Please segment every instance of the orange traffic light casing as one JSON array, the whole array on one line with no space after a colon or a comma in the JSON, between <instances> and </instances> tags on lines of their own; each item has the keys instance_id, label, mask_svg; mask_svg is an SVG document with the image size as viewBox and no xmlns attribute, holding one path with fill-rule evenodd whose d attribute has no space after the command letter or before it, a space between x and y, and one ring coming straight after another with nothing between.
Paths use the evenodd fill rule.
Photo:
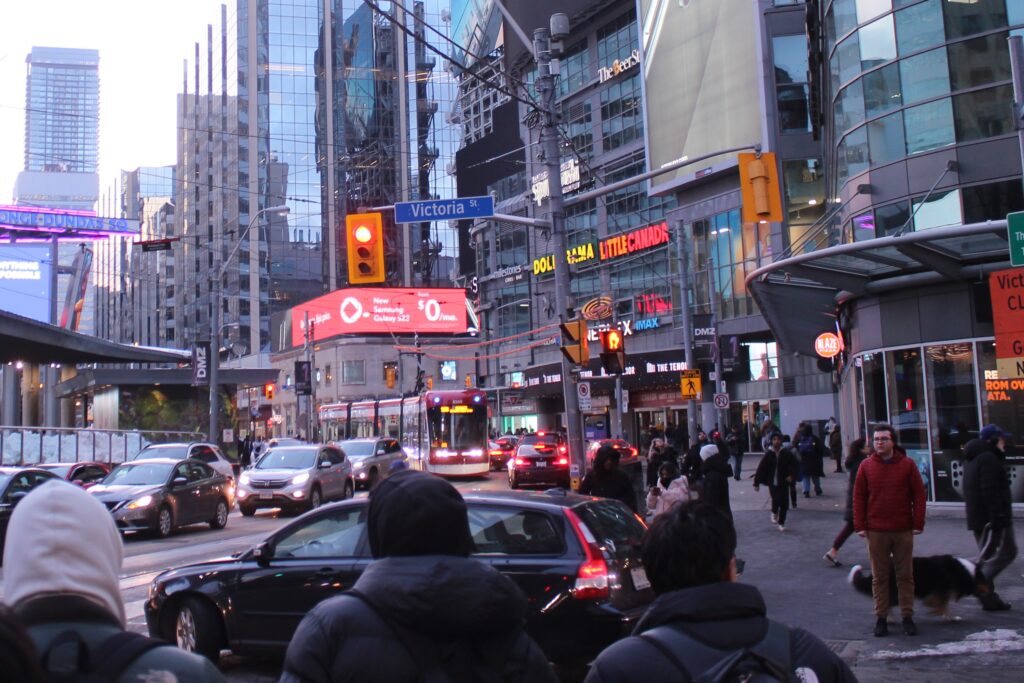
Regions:
<instances>
[{"instance_id":1,"label":"orange traffic light casing","mask_svg":"<svg viewBox=\"0 0 1024 683\"><path fill-rule=\"evenodd\" d=\"M590 359L587 321L583 319L577 319L560 324L563 338L561 349L562 353L573 363L577 365L586 365Z\"/></svg>"},{"instance_id":2,"label":"orange traffic light casing","mask_svg":"<svg viewBox=\"0 0 1024 683\"><path fill-rule=\"evenodd\" d=\"M275 383L266 383L264 386L264 395L267 400L272 400L274 397L275 387Z\"/></svg>"},{"instance_id":3,"label":"orange traffic light casing","mask_svg":"<svg viewBox=\"0 0 1024 683\"><path fill-rule=\"evenodd\" d=\"M385 382L388 389L394 389L396 383L397 368L389 366L385 368Z\"/></svg>"},{"instance_id":4,"label":"orange traffic light casing","mask_svg":"<svg viewBox=\"0 0 1024 683\"><path fill-rule=\"evenodd\" d=\"M346 216L346 234L348 275L349 285L378 284L385 281L385 268L383 226L381 213L366 213L364 214L350 214Z\"/></svg>"},{"instance_id":5,"label":"orange traffic light casing","mask_svg":"<svg viewBox=\"0 0 1024 683\"><path fill-rule=\"evenodd\" d=\"M778 222L783 220L781 193L777 164L775 154L765 152L760 154L746 153L738 155L742 194L742 219L744 223Z\"/></svg>"},{"instance_id":6,"label":"orange traffic light casing","mask_svg":"<svg viewBox=\"0 0 1024 683\"><path fill-rule=\"evenodd\" d=\"M615 328L599 332L599 337L602 349L600 354L602 366L607 374L622 374L626 366L625 358L624 337L621 330Z\"/></svg>"}]
</instances>

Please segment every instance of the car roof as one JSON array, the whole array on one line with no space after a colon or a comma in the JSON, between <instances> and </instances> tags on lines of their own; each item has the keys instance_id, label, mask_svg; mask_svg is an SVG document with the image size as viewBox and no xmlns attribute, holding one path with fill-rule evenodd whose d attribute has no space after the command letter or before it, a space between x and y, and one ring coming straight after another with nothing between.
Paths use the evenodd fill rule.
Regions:
<instances>
[{"instance_id":1,"label":"car roof","mask_svg":"<svg viewBox=\"0 0 1024 683\"><path fill-rule=\"evenodd\" d=\"M389 439L393 437L385 437L360 437L340 440L334 443L357 442L374 442L378 440Z\"/></svg>"},{"instance_id":2,"label":"car roof","mask_svg":"<svg viewBox=\"0 0 1024 683\"><path fill-rule=\"evenodd\" d=\"M13 474L26 471L34 470L38 471L40 468L35 465L28 465L24 466L6 466L0 467L0 475Z\"/></svg>"},{"instance_id":3,"label":"car roof","mask_svg":"<svg viewBox=\"0 0 1024 683\"><path fill-rule=\"evenodd\" d=\"M559 488L547 489L549 490L531 491L514 491L510 490L500 491L474 490L467 492L463 492L463 497L466 501L480 502L525 504L531 507L541 507L570 508L594 499L592 497L573 493Z\"/></svg>"},{"instance_id":4,"label":"car roof","mask_svg":"<svg viewBox=\"0 0 1024 683\"><path fill-rule=\"evenodd\" d=\"M118 464L136 465L145 464L176 464L187 460L200 461L193 459L167 458L165 457L154 457L152 458L142 458Z\"/></svg>"}]
</instances>

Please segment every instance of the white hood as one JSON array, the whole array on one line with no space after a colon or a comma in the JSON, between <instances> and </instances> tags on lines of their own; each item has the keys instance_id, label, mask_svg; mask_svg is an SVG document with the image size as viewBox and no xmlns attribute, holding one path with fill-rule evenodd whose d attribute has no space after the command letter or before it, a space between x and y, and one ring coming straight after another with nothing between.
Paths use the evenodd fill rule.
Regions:
<instances>
[{"instance_id":1,"label":"white hood","mask_svg":"<svg viewBox=\"0 0 1024 683\"><path fill-rule=\"evenodd\" d=\"M20 602L39 597L69 595L81 596L107 609L125 626L126 620L119 585L123 554L122 541L109 512L103 504L81 488L63 481L52 481L41 485L29 493L15 508L9 523L3 559L5 602L16 607Z\"/></svg>"}]
</instances>

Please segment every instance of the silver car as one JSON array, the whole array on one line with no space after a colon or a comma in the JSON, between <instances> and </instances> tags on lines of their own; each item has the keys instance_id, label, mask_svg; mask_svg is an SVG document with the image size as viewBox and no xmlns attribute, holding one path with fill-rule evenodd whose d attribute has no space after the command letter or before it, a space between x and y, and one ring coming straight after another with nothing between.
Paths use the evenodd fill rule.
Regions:
<instances>
[{"instance_id":1,"label":"silver car","mask_svg":"<svg viewBox=\"0 0 1024 683\"><path fill-rule=\"evenodd\" d=\"M315 445L281 446L269 449L252 468L243 471L239 478L237 496L240 511L246 516L252 516L258 508L280 508L297 511L312 509L329 500L340 500L354 497L354 485L352 463L341 450L333 446Z\"/></svg>"},{"instance_id":2,"label":"silver car","mask_svg":"<svg viewBox=\"0 0 1024 683\"><path fill-rule=\"evenodd\" d=\"M176 442L170 443L149 444L129 459L133 461L145 459L162 458L184 459L191 458L203 462L227 478L229 483L228 496L229 509L234 505L237 473L237 466L214 444L198 442Z\"/></svg>"},{"instance_id":3,"label":"silver car","mask_svg":"<svg viewBox=\"0 0 1024 683\"><path fill-rule=\"evenodd\" d=\"M353 473L357 487L371 489L379 479L387 475L393 462L407 459L405 454L399 442L392 438L363 438L343 441L334 443L352 462Z\"/></svg>"}]
</instances>

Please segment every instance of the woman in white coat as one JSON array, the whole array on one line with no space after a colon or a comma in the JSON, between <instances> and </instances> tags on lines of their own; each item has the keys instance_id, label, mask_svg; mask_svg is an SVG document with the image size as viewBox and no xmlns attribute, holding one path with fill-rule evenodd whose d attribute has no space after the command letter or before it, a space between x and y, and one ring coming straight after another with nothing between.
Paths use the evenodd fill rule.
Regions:
<instances>
[{"instance_id":1,"label":"woman in white coat","mask_svg":"<svg viewBox=\"0 0 1024 683\"><path fill-rule=\"evenodd\" d=\"M647 500L647 508L652 519L669 510L677 504L689 501L691 497L687 478L680 475L678 469L674 463L666 462L659 467L657 483L649 489Z\"/></svg>"}]
</instances>

